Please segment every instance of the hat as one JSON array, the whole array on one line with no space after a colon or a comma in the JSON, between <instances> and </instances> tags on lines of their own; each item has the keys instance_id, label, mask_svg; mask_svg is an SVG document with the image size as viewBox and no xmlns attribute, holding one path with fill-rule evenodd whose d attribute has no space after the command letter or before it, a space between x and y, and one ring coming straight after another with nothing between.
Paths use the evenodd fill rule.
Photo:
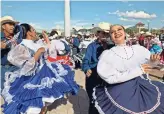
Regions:
<instances>
[{"instance_id":1,"label":"hat","mask_svg":"<svg viewBox=\"0 0 164 114\"><path fill-rule=\"evenodd\" d=\"M103 32L101 33L105 33L108 32L102 29L101 30L97 30L97 33Z\"/></svg>"},{"instance_id":2,"label":"hat","mask_svg":"<svg viewBox=\"0 0 164 114\"><path fill-rule=\"evenodd\" d=\"M104 30L104 32L109 33L109 30Z\"/></svg>"},{"instance_id":3,"label":"hat","mask_svg":"<svg viewBox=\"0 0 164 114\"><path fill-rule=\"evenodd\" d=\"M148 37L153 35L149 32L146 32L145 36Z\"/></svg>"},{"instance_id":4,"label":"hat","mask_svg":"<svg viewBox=\"0 0 164 114\"><path fill-rule=\"evenodd\" d=\"M141 30L140 34L144 34L146 32L142 31Z\"/></svg>"},{"instance_id":5,"label":"hat","mask_svg":"<svg viewBox=\"0 0 164 114\"><path fill-rule=\"evenodd\" d=\"M9 16L5 16L1 18L0 21L1 25L8 23L18 24L20 22L17 22L17 21L12 18L14 17Z\"/></svg>"},{"instance_id":6,"label":"hat","mask_svg":"<svg viewBox=\"0 0 164 114\"><path fill-rule=\"evenodd\" d=\"M83 35L82 32L78 32L78 35Z\"/></svg>"}]
</instances>

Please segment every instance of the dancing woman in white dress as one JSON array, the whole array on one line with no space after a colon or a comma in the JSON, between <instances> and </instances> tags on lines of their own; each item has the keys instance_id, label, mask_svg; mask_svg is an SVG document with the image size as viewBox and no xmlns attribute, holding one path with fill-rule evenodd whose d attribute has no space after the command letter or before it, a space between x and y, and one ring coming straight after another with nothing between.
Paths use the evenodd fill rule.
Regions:
<instances>
[{"instance_id":1,"label":"dancing woman in white dress","mask_svg":"<svg viewBox=\"0 0 164 114\"><path fill-rule=\"evenodd\" d=\"M125 30L123 26L117 25L112 25L110 31L111 37L116 46L110 49L103 52L98 63L97 68L98 75L107 83L103 86L99 86L94 88L93 98L94 98L95 105L98 110L100 114L164 114L164 83L160 82L151 81L147 75L152 69L152 65L155 65L160 60L160 56L157 54L152 55L145 47L137 45L127 46L125 40L126 40L125 35Z\"/></svg>"}]
</instances>

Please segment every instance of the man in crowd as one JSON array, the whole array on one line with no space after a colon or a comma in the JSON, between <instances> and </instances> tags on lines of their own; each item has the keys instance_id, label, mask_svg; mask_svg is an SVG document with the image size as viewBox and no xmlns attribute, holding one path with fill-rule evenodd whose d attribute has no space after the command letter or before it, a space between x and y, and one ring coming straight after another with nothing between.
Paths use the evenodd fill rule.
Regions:
<instances>
[{"instance_id":1,"label":"man in crowd","mask_svg":"<svg viewBox=\"0 0 164 114\"><path fill-rule=\"evenodd\" d=\"M7 60L7 56L8 52L18 43L14 40L11 41L13 42L7 43L7 42L13 38L14 34L14 29L15 25L19 22L17 22L10 16L5 16L3 17L2 17L0 21L1 21L1 89L3 89L4 82L5 72L8 71L12 71L16 68L14 66L10 64Z\"/></svg>"},{"instance_id":2,"label":"man in crowd","mask_svg":"<svg viewBox=\"0 0 164 114\"><path fill-rule=\"evenodd\" d=\"M80 34L77 35L77 37L74 37L72 38L72 44L73 44L73 55L77 55L80 52L79 46L81 41L82 37ZM75 69L77 69L81 67L81 64L80 64L80 58L76 56L76 57L74 57L74 60L75 60ZM76 58L76 59L75 59Z\"/></svg>"},{"instance_id":3,"label":"man in crowd","mask_svg":"<svg viewBox=\"0 0 164 114\"><path fill-rule=\"evenodd\" d=\"M139 44L142 46L144 46L144 35L142 33L139 38Z\"/></svg>"},{"instance_id":4,"label":"man in crowd","mask_svg":"<svg viewBox=\"0 0 164 114\"><path fill-rule=\"evenodd\" d=\"M85 56L84 56L82 65L82 69L86 75L86 90L88 94L89 100L90 98L89 114L98 114L98 112L94 105L92 101L92 98L93 88L99 84L103 83L102 82L97 73L97 67L98 59L102 52L106 49L109 49L114 46L113 45L109 45L107 44L107 40L105 36L105 32L103 31L97 31L97 40L96 40L90 44L88 46L86 50Z\"/></svg>"},{"instance_id":5,"label":"man in crowd","mask_svg":"<svg viewBox=\"0 0 164 114\"><path fill-rule=\"evenodd\" d=\"M79 51L79 47L81 39L81 35L79 34L78 33L77 37L74 37L72 42L73 44L73 48L76 48L77 52L78 54L80 50Z\"/></svg>"}]
</instances>

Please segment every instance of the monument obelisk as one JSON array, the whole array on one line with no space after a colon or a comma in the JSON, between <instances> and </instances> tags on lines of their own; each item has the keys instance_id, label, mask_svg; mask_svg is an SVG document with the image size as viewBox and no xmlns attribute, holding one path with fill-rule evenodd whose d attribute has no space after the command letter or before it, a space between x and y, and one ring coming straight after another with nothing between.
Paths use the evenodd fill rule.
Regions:
<instances>
[{"instance_id":1,"label":"monument obelisk","mask_svg":"<svg viewBox=\"0 0 164 114\"><path fill-rule=\"evenodd\" d=\"M65 16L64 14L65 18L64 25L65 36L68 37L70 36L70 25L71 27L70 22L70 0L65 0Z\"/></svg>"}]
</instances>

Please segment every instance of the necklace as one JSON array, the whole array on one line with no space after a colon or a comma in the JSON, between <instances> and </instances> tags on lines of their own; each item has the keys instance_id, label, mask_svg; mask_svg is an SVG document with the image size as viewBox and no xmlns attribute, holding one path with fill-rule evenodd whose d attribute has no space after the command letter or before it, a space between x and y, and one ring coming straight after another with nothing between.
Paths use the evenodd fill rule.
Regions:
<instances>
[{"instance_id":1,"label":"necklace","mask_svg":"<svg viewBox=\"0 0 164 114\"><path fill-rule=\"evenodd\" d=\"M128 55L127 52L125 48L126 47L123 47L125 51L127 58L122 57L116 53L111 49L111 50L114 54L122 59L128 60L132 58L134 54L134 51L132 47L130 46L132 50L133 53L132 54L128 59Z\"/></svg>"}]
</instances>

